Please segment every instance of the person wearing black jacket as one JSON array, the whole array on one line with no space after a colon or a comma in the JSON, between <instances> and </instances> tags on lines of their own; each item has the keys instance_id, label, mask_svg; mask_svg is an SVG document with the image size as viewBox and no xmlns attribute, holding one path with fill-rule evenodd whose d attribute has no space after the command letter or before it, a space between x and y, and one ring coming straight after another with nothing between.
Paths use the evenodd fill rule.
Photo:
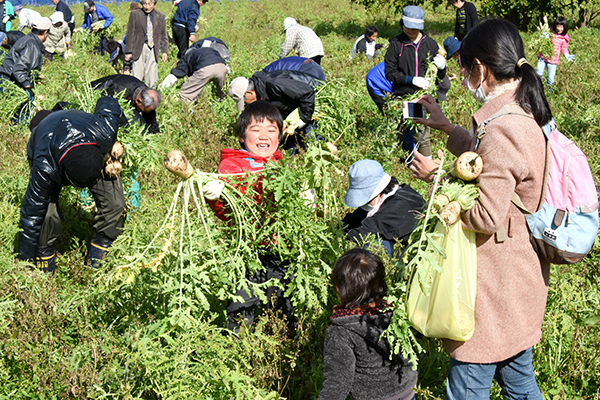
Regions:
<instances>
[{"instance_id":1,"label":"person wearing black jacket","mask_svg":"<svg viewBox=\"0 0 600 400\"><path fill-rule=\"evenodd\" d=\"M26 36L23 32L17 31L10 31L8 32L3 32L4 36L3 40L1 41L1 45L4 49L9 50L10 50L13 45L21 38L25 36Z\"/></svg>"},{"instance_id":2,"label":"person wearing black jacket","mask_svg":"<svg viewBox=\"0 0 600 400\"><path fill-rule=\"evenodd\" d=\"M345 196L345 202L348 207L358 207L355 211L347 215L343 220L344 230L347 239L360 244L367 244L367 236L372 235L386 251L390 257L393 256L395 244L399 244L404 249L412 232L417 224L417 215L422 211L424 200L421 195L408 185L404 184L400 185L395 177L388 175L377 161L364 159L354 163L349 170L349 187Z\"/></svg>"},{"instance_id":3,"label":"person wearing black jacket","mask_svg":"<svg viewBox=\"0 0 600 400\"><path fill-rule=\"evenodd\" d=\"M32 108L35 95L33 90L35 81L31 71L36 70L41 71L43 60L43 53L45 49L43 42L48 38L50 29L52 25L49 18L45 17L36 20L32 25L30 33L18 40L4 57L0 66L0 93L4 93L7 91L4 86L4 81L11 81L18 86L23 88L27 94L28 100L22 103L16 112L14 121L17 122L28 119Z\"/></svg>"},{"instance_id":4,"label":"person wearing black jacket","mask_svg":"<svg viewBox=\"0 0 600 400\"><path fill-rule=\"evenodd\" d=\"M459 41L462 41L468 32L479 23L476 7L473 3L460 0L451 0L453 5L456 9L456 17L454 37Z\"/></svg>"},{"instance_id":5,"label":"person wearing black jacket","mask_svg":"<svg viewBox=\"0 0 600 400\"><path fill-rule=\"evenodd\" d=\"M162 98L159 92L150 88L140 80L132 76L128 75L115 74L98 79L90 83L90 86L96 90L104 91L107 96L114 96L119 93L124 92L124 98L130 101L134 111L134 116L131 122L139 121L140 126L145 124L144 132L155 133L160 133L160 128L156 119L156 110L160 105Z\"/></svg>"},{"instance_id":6,"label":"person wearing black jacket","mask_svg":"<svg viewBox=\"0 0 600 400\"><path fill-rule=\"evenodd\" d=\"M284 119L293 111L298 108L301 121L305 124L309 124L314 113L315 97L314 88L318 85L318 81L313 76L296 71L283 70L271 72L258 71L249 79L242 77L235 78L230 84L229 94L237 103L238 111L242 110L245 104L249 104L257 100L264 100L273 103L281 113Z\"/></svg>"},{"instance_id":7,"label":"person wearing black jacket","mask_svg":"<svg viewBox=\"0 0 600 400\"><path fill-rule=\"evenodd\" d=\"M53 273L55 269L55 258L54 247L60 238L61 226L61 219L58 200L62 187L70 185L81 188L85 187L89 188L95 200L97 210L94 220L94 232L87 258L88 265L97 266L116 237L121 233L124 222L125 199L120 178L112 178L102 175L104 156L109 153L117 137L118 128L127 122L117 100L110 97L102 97L97 101L94 115L77 110L49 111L43 110L34 116L30 124L31 136L27 145L27 155L30 166L29 182L21 207L17 250L19 260L33 262L45 272Z\"/></svg>"},{"instance_id":8,"label":"person wearing black jacket","mask_svg":"<svg viewBox=\"0 0 600 400\"><path fill-rule=\"evenodd\" d=\"M225 96L223 89L227 72L226 62L219 52L213 48L209 47L191 47L178 62L176 66L160 85L161 89L173 85L177 80L186 76L189 77L181 88L179 93L181 100L190 103L194 101L201 94L204 87L211 81L215 84L217 91L216 95L219 100L223 100Z\"/></svg>"},{"instance_id":9,"label":"person wearing black jacket","mask_svg":"<svg viewBox=\"0 0 600 400\"><path fill-rule=\"evenodd\" d=\"M326 76L321 66L312 59L298 56L288 56L275 61L266 66L263 70L266 72L270 72L283 70L298 71L313 76L319 81L326 82Z\"/></svg>"},{"instance_id":10,"label":"person wearing black jacket","mask_svg":"<svg viewBox=\"0 0 600 400\"><path fill-rule=\"evenodd\" d=\"M432 83L425 75L430 62L434 62L438 68L437 80L442 81L446 75L446 67L445 58L438 54L439 47L437 43L423 32L425 12L419 6L408 6L403 9L403 13L400 24L404 32L391 40L388 49L384 58L386 78L392 82L392 95L401 98L415 93L419 89L427 89ZM401 135L403 150L414 151L417 141L422 136L419 130L408 128ZM431 158L431 148L428 129L426 130L422 142L418 148L419 153Z\"/></svg>"}]
</instances>

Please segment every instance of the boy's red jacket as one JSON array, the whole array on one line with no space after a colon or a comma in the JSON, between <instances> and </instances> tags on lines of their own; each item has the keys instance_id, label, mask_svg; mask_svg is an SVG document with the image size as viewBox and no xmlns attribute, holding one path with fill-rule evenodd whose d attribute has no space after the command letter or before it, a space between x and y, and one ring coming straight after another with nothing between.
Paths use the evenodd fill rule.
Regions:
<instances>
[{"instance_id":1,"label":"boy's red jacket","mask_svg":"<svg viewBox=\"0 0 600 400\"><path fill-rule=\"evenodd\" d=\"M264 169L264 165L269 162L281 160L282 156L278 149L271 157L267 158L261 157L245 150L227 149L222 149L220 163L217 171L222 174L232 174L246 172L258 171ZM207 201L208 204L218 218L224 221L229 220L225 203L220 199L213 201ZM260 181L254 184L254 190L257 194L257 203L261 201L262 191L262 185ZM246 187L240 184L240 190L245 194Z\"/></svg>"}]
</instances>

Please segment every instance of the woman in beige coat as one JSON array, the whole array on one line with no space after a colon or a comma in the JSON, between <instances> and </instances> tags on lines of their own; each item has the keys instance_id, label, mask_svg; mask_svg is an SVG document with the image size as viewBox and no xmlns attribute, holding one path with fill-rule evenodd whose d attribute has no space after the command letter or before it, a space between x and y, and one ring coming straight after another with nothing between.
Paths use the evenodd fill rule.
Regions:
<instances>
[{"instance_id":1,"label":"woman in beige coat","mask_svg":"<svg viewBox=\"0 0 600 400\"><path fill-rule=\"evenodd\" d=\"M43 55L51 61L52 61L54 53L57 53L64 57L64 53L66 49L70 49L71 43L71 32L67 24L64 20L64 16L62 12L56 10L50 17L52 23L47 40L44 43L45 51Z\"/></svg>"},{"instance_id":2,"label":"woman in beige coat","mask_svg":"<svg viewBox=\"0 0 600 400\"><path fill-rule=\"evenodd\" d=\"M415 121L448 133L447 149L456 155L475 148L484 160L484 168L479 178L480 196L474 207L461 215L463 226L477 233L477 294L475 308L475 330L472 338L465 342L446 340L445 347L451 358L447 384L447 400L464 399L488 399L493 379L497 380L505 398L534 400L542 399L535 377L532 361L532 346L539 343L548 290L549 264L540 260L529 241L529 234L524 215L510 200L515 191L528 209L536 209L541 199L546 145L542 129L552 118L540 79L525 58L523 44L516 27L506 20L487 20L475 28L465 37L460 50L466 81L473 97L484 105L473 116L473 125L470 131L449 122L431 96L425 96L418 101L431 113L428 119ZM414 176L429 181L438 164L415 153L415 159L411 167ZM477 128L487 119L507 105L515 103L531 116L511 114L493 119L486 127L486 132L477 145Z\"/></svg>"}]
</instances>

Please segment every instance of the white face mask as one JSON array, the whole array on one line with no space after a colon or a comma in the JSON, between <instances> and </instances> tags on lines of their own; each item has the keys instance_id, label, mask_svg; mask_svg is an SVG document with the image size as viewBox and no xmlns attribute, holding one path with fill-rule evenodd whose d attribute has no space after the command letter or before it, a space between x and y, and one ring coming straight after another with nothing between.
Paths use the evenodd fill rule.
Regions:
<instances>
[{"instance_id":1,"label":"white face mask","mask_svg":"<svg viewBox=\"0 0 600 400\"><path fill-rule=\"evenodd\" d=\"M369 212L375 208L375 206L373 206L369 203L366 204L360 207L364 210L364 211Z\"/></svg>"},{"instance_id":2,"label":"white face mask","mask_svg":"<svg viewBox=\"0 0 600 400\"><path fill-rule=\"evenodd\" d=\"M379 197L377 204L373 205L371 205L371 203L373 200L373 198L370 202L360 207L364 210L368 212L372 211L374 209L379 206L380 202L381 199Z\"/></svg>"},{"instance_id":3,"label":"white face mask","mask_svg":"<svg viewBox=\"0 0 600 400\"><path fill-rule=\"evenodd\" d=\"M471 88L470 83L470 75L471 77L472 69L471 71L468 78L467 79L467 86L470 91L473 98L477 101L481 103L485 102L487 95L486 97L485 91L482 86L483 82L483 73L481 74L481 78L479 87L476 89Z\"/></svg>"}]
</instances>

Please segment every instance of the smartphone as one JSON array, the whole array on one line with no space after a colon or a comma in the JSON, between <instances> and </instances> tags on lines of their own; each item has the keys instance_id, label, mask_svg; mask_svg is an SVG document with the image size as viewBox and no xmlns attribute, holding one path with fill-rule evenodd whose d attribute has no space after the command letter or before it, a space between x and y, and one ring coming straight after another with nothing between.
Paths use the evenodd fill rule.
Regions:
<instances>
[{"instance_id":1,"label":"smartphone","mask_svg":"<svg viewBox=\"0 0 600 400\"><path fill-rule=\"evenodd\" d=\"M403 104L403 114L404 118L413 119L421 119L426 118L426 109L422 105L415 102L405 101Z\"/></svg>"}]
</instances>

